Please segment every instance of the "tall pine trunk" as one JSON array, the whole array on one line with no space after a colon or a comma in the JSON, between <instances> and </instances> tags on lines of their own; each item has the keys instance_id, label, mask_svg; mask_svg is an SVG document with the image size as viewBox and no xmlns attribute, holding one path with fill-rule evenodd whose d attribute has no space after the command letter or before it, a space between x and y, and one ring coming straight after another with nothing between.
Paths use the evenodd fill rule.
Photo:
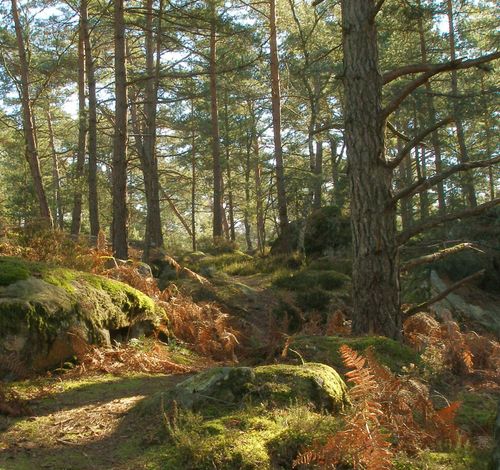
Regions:
<instances>
[{"instance_id":1,"label":"tall pine trunk","mask_svg":"<svg viewBox=\"0 0 500 470\"><path fill-rule=\"evenodd\" d=\"M54 215L57 227L62 230L64 227L64 213L61 192L61 182L59 165L59 161L55 144L55 138L53 129L52 116L49 108L47 111L47 120L49 144L52 158L52 179L53 195L54 199L52 212Z\"/></svg>"},{"instance_id":2,"label":"tall pine trunk","mask_svg":"<svg viewBox=\"0 0 500 470\"><path fill-rule=\"evenodd\" d=\"M465 163L469 161L469 157L465 141L465 133L463 123L460 113L458 82L458 75L456 70L451 70L451 88L453 104L452 109L456 126L457 138L459 146L459 159L460 163ZM476 207L477 203L473 179L473 173L470 171L461 174L461 186L468 206L472 207ZM452 0L447 0L447 10L449 30L450 60L452 61L456 60L456 43L454 21L454 16Z\"/></svg>"},{"instance_id":3,"label":"tall pine trunk","mask_svg":"<svg viewBox=\"0 0 500 470\"><path fill-rule=\"evenodd\" d=\"M88 9L87 0L81 0L80 10L81 20L81 26L83 31L84 39L85 66L86 72L88 91L88 182L89 196L88 194L89 208L90 234L96 241L100 230L98 194L97 161L97 102L96 87L95 70L88 21Z\"/></svg>"},{"instance_id":4,"label":"tall pine trunk","mask_svg":"<svg viewBox=\"0 0 500 470\"><path fill-rule=\"evenodd\" d=\"M52 228L53 224L52 216L43 184L36 138L34 118L31 103L29 81L29 74L26 50L21 23L19 17L17 4L17 0L11 0L12 13L14 21L19 58L21 85L21 102L23 118L23 130L26 148L26 154L37 199L41 219L44 225Z\"/></svg>"},{"instance_id":5,"label":"tall pine trunk","mask_svg":"<svg viewBox=\"0 0 500 470\"><path fill-rule=\"evenodd\" d=\"M113 153L112 170L113 219L112 232L113 251L116 257L122 259L128 259L128 220L127 197L127 116L128 112L127 95L126 68L125 26L124 19L124 0L115 0L114 7L115 73L115 123Z\"/></svg>"},{"instance_id":6,"label":"tall pine trunk","mask_svg":"<svg viewBox=\"0 0 500 470\"><path fill-rule=\"evenodd\" d=\"M222 201L223 193L222 184L223 186L220 150L220 137L218 117L217 78L217 34L216 36L217 21L215 0L209 0L211 17L210 22L210 60L209 64L211 111L212 143L213 177L213 237L216 238L222 237L223 233L223 208Z\"/></svg>"},{"instance_id":7,"label":"tall pine trunk","mask_svg":"<svg viewBox=\"0 0 500 470\"><path fill-rule=\"evenodd\" d=\"M344 51L345 131L347 153L349 165L348 175L350 184L352 241L353 245L353 321L352 328L354 334L379 334L394 338L401 338L398 248L396 240L395 207L391 200L392 170L385 165L384 142L386 121L382 117L382 80L378 65L377 33L374 18L376 10L374 0L342 0L343 47Z\"/></svg>"},{"instance_id":8,"label":"tall pine trunk","mask_svg":"<svg viewBox=\"0 0 500 470\"><path fill-rule=\"evenodd\" d=\"M146 220L144 259L148 261L151 247L163 247L163 239L159 191L159 184L158 163L156 151L156 124L159 77L159 68L161 36L161 16L162 6L161 1L159 11L156 48L153 39L153 0L146 0L146 20L145 43L147 82L146 80L145 93L144 115L145 121L141 160L145 190L147 211Z\"/></svg>"},{"instance_id":9,"label":"tall pine trunk","mask_svg":"<svg viewBox=\"0 0 500 470\"><path fill-rule=\"evenodd\" d=\"M80 16L80 21L78 45L78 116L79 120L78 139L78 145L74 183L75 187L73 200L73 204L71 228L71 234L75 236L79 235L81 228L82 199L85 160L87 133L88 126L87 121L85 89L85 46L83 26L83 18Z\"/></svg>"},{"instance_id":10,"label":"tall pine trunk","mask_svg":"<svg viewBox=\"0 0 500 470\"><path fill-rule=\"evenodd\" d=\"M269 17L270 35L270 53L271 89L273 136L274 136L274 152L276 176L277 196L279 219L279 226L281 234L286 237L288 232L288 217L283 156L281 134L281 96L279 66L277 39L276 0L270 0L270 13ZM291 247L289 243L285 243L285 251L289 251Z\"/></svg>"}]
</instances>

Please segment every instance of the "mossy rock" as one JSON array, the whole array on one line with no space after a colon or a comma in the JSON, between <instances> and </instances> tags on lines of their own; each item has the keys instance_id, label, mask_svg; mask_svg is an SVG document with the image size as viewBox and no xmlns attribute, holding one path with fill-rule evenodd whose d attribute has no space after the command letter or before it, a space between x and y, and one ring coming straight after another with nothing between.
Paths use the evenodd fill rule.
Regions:
<instances>
[{"instance_id":1,"label":"mossy rock","mask_svg":"<svg viewBox=\"0 0 500 470\"><path fill-rule=\"evenodd\" d=\"M56 366L68 359L75 353L73 345L77 336L85 342L98 344L109 341L109 330L115 330L141 324L153 324L159 321L163 313L156 308L154 302L147 296L123 283L95 275L7 257L0 257L0 273L10 273L1 277L3 283L0 287L0 355L14 353L29 368L42 369Z\"/></svg>"},{"instance_id":2,"label":"mossy rock","mask_svg":"<svg viewBox=\"0 0 500 470\"><path fill-rule=\"evenodd\" d=\"M284 277L277 278L274 282L274 286L281 288L294 291L305 290L312 288L320 288L327 291L331 291L339 289L346 286L350 282L350 278L346 275L333 270L324 270L302 269L302 270Z\"/></svg>"},{"instance_id":3,"label":"mossy rock","mask_svg":"<svg viewBox=\"0 0 500 470\"><path fill-rule=\"evenodd\" d=\"M410 365L421 366L421 361L420 356L410 348L398 342L388 338L375 336L357 337L321 336L299 336L294 341L291 347L301 355L305 360L323 363L342 371L344 368L339 350L340 346L344 344L361 353L369 347L373 348L375 355L379 361L393 371L397 373L401 372L402 368L412 366Z\"/></svg>"},{"instance_id":4,"label":"mossy rock","mask_svg":"<svg viewBox=\"0 0 500 470\"><path fill-rule=\"evenodd\" d=\"M337 410L342 409L347 403L346 387L342 379L333 368L323 364L308 363L300 366L290 365L272 365L253 368L247 367L221 367L210 369L188 379L178 385L170 398L182 406L192 410L199 410L205 407L223 404L234 405L254 402L265 402L273 406L285 406L291 403L300 402L309 404L318 409Z\"/></svg>"},{"instance_id":5,"label":"mossy rock","mask_svg":"<svg viewBox=\"0 0 500 470\"><path fill-rule=\"evenodd\" d=\"M340 421L337 412L348 404L345 384L335 370L323 364L307 363L301 366L285 365L271 365L252 368L246 367L217 367L198 374L177 385L176 389L155 396L139 404L134 411L142 420L146 415L158 420L160 438L164 441L155 451L155 455L162 455L161 468L202 470L207 469L231 470L235 469L258 470L291 469L293 461L302 450L310 446L317 439L324 440L339 429ZM161 425L158 410L162 408L164 412L159 414L167 418Z\"/></svg>"}]
</instances>

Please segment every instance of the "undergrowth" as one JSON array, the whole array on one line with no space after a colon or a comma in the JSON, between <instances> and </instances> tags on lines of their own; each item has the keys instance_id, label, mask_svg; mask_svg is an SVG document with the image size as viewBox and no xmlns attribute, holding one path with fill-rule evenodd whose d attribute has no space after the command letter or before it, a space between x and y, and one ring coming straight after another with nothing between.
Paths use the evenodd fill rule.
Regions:
<instances>
[{"instance_id":1,"label":"undergrowth","mask_svg":"<svg viewBox=\"0 0 500 470\"><path fill-rule=\"evenodd\" d=\"M436 448L443 445L456 445L462 437L454 423L454 416L461 403L455 402L440 410L435 410L426 386L414 379L399 379L376 360L371 349L362 356L344 344L341 350L344 365L351 370L346 374L349 383L354 384L349 393L353 404L351 412L346 416L344 429L329 437L326 444L318 443L302 453L294 462L294 466L305 465L316 465L322 468L334 468L338 465L347 465L368 470L382 470L391 468L395 454L399 452L414 454L423 448Z\"/></svg>"}]
</instances>

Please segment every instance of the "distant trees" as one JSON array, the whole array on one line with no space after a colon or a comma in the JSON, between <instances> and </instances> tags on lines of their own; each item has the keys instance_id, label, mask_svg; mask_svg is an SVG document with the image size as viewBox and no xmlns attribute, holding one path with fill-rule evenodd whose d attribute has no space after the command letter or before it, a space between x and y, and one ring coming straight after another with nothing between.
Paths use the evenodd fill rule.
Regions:
<instances>
[{"instance_id":1,"label":"distant trees","mask_svg":"<svg viewBox=\"0 0 500 470\"><path fill-rule=\"evenodd\" d=\"M302 237L308 213L330 203L352 217L354 251L355 331L373 331L398 338L400 329L398 256L400 245L422 231L459 214L471 214L496 204L499 180L495 134L498 124L494 103L495 80L489 72L496 57L492 9L485 3L418 0L403 5L375 0L349 0L338 4L317 0L315 9L304 0L271 0L267 3L207 0L185 1L143 0L137 2L113 1L109 8L93 0L12 3L1 6L0 43L0 167L0 183L17 189L6 194L0 205L3 218L22 225L35 215L32 208L50 225L52 214L63 229L96 237L101 228L111 236L116 256L127 257L127 239L143 239L146 259L153 247L181 245L195 249L207 238L233 241L262 253L277 235L297 226ZM19 193L26 193L26 209L19 210ZM21 131L26 143L14 144ZM64 102L74 102L74 106L63 109Z\"/></svg>"}]
</instances>

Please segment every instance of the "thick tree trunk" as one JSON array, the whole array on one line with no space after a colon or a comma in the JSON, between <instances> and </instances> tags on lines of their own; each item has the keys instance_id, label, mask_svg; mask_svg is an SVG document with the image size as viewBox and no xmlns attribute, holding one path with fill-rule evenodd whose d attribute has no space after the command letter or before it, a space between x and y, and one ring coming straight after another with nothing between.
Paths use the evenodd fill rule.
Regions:
<instances>
[{"instance_id":1,"label":"thick tree trunk","mask_svg":"<svg viewBox=\"0 0 500 470\"><path fill-rule=\"evenodd\" d=\"M72 219L71 226L71 234L75 236L79 235L81 228L81 219L82 209L85 159L87 134L87 120L85 92L85 46L83 26L82 27L83 19L81 16L80 21L78 47L78 114L79 120L78 143L78 147L74 180L75 189L73 201Z\"/></svg>"},{"instance_id":2,"label":"thick tree trunk","mask_svg":"<svg viewBox=\"0 0 500 470\"><path fill-rule=\"evenodd\" d=\"M44 224L51 228L53 227L53 223L52 216L43 184L36 138L34 118L31 106L29 80L29 74L27 57L22 28L18 13L17 0L11 0L12 13L14 22L19 58L21 85L21 101L23 117L23 127L26 149L26 154L30 169L41 218Z\"/></svg>"},{"instance_id":3,"label":"thick tree trunk","mask_svg":"<svg viewBox=\"0 0 500 470\"><path fill-rule=\"evenodd\" d=\"M392 171L385 164L384 144L385 120L381 118L382 81L378 66L378 51L376 25L374 20L376 0L342 0L342 17L344 60L345 122L351 201L351 222L353 238L353 334L379 334L394 338L401 338L401 322L399 288L399 270L398 247L396 241L395 209L391 201Z\"/></svg>"},{"instance_id":4,"label":"thick tree trunk","mask_svg":"<svg viewBox=\"0 0 500 470\"><path fill-rule=\"evenodd\" d=\"M124 0L115 0L114 7L115 73L115 124L112 169L113 199L112 205L113 211L112 240L114 254L118 259L128 259L128 220L127 197L127 113L128 107L127 98L125 34L124 11Z\"/></svg>"},{"instance_id":5,"label":"thick tree trunk","mask_svg":"<svg viewBox=\"0 0 500 470\"><path fill-rule=\"evenodd\" d=\"M281 96L277 37L276 10L276 0L270 0L270 13L269 17L270 33L270 56L271 86L272 116L274 143L274 154L276 169L277 196L279 219L279 226L281 234L287 233L288 225L288 217L285 180L283 154L281 136Z\"/></svg>"},{"instance_id":6,"label":"thick tree trunk","mask_svg":"<svg viewBox=\"0 0 500 470\"><path fill-rule=\"evenodd\" d=\"M54 199L52 212L54 215L58 228L63 229L64 227L64 214L62 202L61 192L60 175L59 164L56 147L55 146L55 140L50 109L47 112L47 119L49 143L52 159L52 183Z\"/></svg>"},{"instance_id":7,"label":"thick tree trunk","mask_svg":"<svg viewBox=\"0 0 500 470\"><path fill-rule=\"evenodd\" d=\"M211 109L212 145L213 175L213 235L214 239L223 236L223 195L222 184L223 186L220 149L220 137L218 117L217 78L217 38L216 33L217 25L217 21L215 0L209 0L211 16L210 25L210 60L209 65L210 87Z\"/></svg>"},{"instance_id":8,"label":"thick tree trunk","mask_svg":"<svg viewBox=\"0 0 500 470\"><path fill-rule=\"evenodd\" d=\"M457 138L459 146L459 159L460 163L466 163L469 159L467 148L465 142L465 135L463 123L460 114L458 83L458 75L456 70L451 70L451 90L453 97L453 115L456 125ZM461 175L461 186L468 206L473 207L477 207L477 202L474 185L472 170ZM452 0L447 0L447 10L449 30L450 56L451 61L456 60L456 51L455 47L456 43L454 24L454 17Z\"/></svg>"},{"instance_id":9,"label":"thick tree trunk","mask_svg":"<svg viewBox=\"0 0 500 470\"><path fill-rule=\"evenodd\" d=\"M80 12L81 18L81 25L84 37L85 55L85 62L88 90L88 178L89 196L88 194L89 209L90 234L96 242L100 230L99 215L99 207L97 181L97 104L96 87L95 70L92 51L92 47L88 22L88 11L87 0L81 0L81 8Z\"/></svg>"}]
</instances>

